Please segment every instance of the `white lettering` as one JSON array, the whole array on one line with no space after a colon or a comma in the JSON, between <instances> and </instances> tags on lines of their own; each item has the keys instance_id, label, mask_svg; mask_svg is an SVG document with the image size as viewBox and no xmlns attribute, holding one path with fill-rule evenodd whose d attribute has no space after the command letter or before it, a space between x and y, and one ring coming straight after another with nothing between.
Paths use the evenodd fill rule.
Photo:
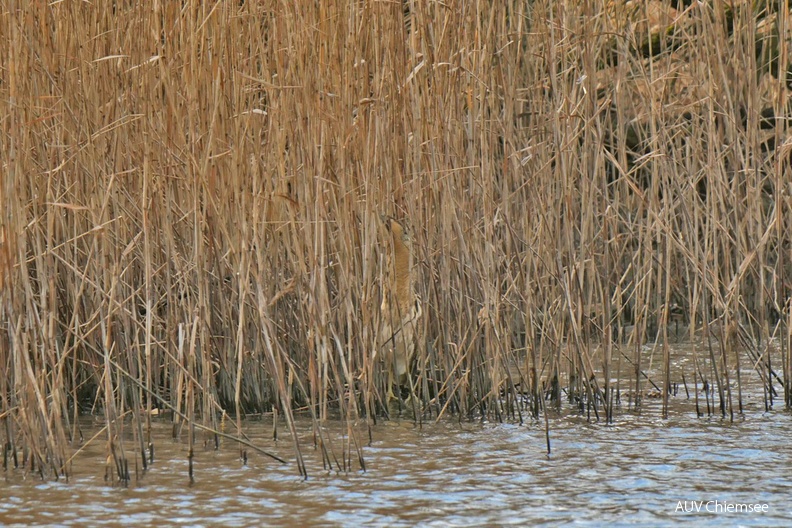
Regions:
<instances>
[{"instance_id":1,"label":"white lettering","mask_svg":"<svg viewBox=\"0 0 792 528\"><path fill-rule=\"evenodd\" d=\"M682 511L688 513L696 512L700 512L701 508L704 504L703 501L697 501L678 501L675 512Z\"/></svg>"},{"instance_id":2,"label":"white lettering","mask_svg":"<svg viewBox=\"0 0 792 528\"><path fill-rule=\"evenodd\" d=\"M709 513L765 513L769 512L769 505L766 503L735 503L717 500L703 501L678 501L674 512L680 512L690 513L701 512L702 508Z\"/></svg>"}]
</instances>

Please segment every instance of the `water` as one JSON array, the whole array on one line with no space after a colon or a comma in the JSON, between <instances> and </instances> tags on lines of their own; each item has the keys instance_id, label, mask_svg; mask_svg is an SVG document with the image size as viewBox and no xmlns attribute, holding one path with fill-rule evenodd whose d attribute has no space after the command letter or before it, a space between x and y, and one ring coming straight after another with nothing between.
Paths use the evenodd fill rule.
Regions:
<instances>
[{"instance_id":1,"label":"water","mask_svg":"<svg viewBox=\"0 0 792 528\"><path fill-rule=\"evenodd\" d=\"M324 470L319 450L314 449L310 421L298 420L297 427L309 477L299 477L291 443L282 425L279 442L272 441L271 423L244 421L245 432L255 444L289 461L284 465L248 449L248 464L240 463L237 445L225 439L218 451L199 442L195 456L195 483L189 483L186 442L170 439L171 426L166 418L154 423L155 464L126 487L104 481L106 453L103 440L88 444L74 461L69 482L45 482L20 470L0 471L0 526L182 525L187 526L528 526L667 526L687 522L700 526L792 526L792 448L792 413L782 410L765 412L761 384L755 372L744 366L742 376L745 415L730 420L697 417L694 403L681 388L670 400L668 420L661 417L661 399L644 398L640 415L630 411L625 395L612 425L590 422L567 405L560 415L550 410L551 455L547 455L543 420L519 425L446 420L417 427L409 420L380 421L372 430L371 445L364 427L359 429L367 471ZM692 345L675 346L672 380L693 379ZM331 422L326 433L333 456L342 458L345 429L342 423ZM749 505L765 508L757 512L728 512L723 505ZM659 383L662 377L649 361L645 371ZM87 421L82 434L89 439L98 429ZM700 408L707 410L702 394Z\"/></svg>"},{"instance_id":2,"label":"water","mask_svg":"<svg viewBox=\"0 0 792 528\"><path fill-rule=\"evenodd\" d=\"M345 472L322 470L320 454L311 447L308 422L299 423L310 478L299 478L288 441L271 442L267 425L253 421L245 429L257 443L291 460L286 466L250 452L247 466L240 464L236 447L228 442L219 450L198 448L195 461L195 484L189 485L185 443L167 439L168 424L158 424L157 461L147 473L127 487L104 483L104 453L101 445L91 446L77 459L70 482L45 482L10 470L0 484L0 522L13 526L97 526L106 525L263 526L486 526L501 525L662 526L693 520L697 526L747 525L754 526L788 525L792 517L792 486L788 477L792 462L788 439L792 431L792 417L784 412L752 412L734 424L718 419L697 419L685 403L667 421L659 418L659 402L650 402L642 416L622 412L614 425L593 424L575 415L550 419L552 454L547 456L543 423L520 425L445 422L417 427L408 421L379 423L373 430L373 443L363 449L368 470ZM707 502L766 504L766 513L716 513L717 503ZM330 432L337 456L341 454L340 431ZM690 501L702 501L699 513L683 513L697 504Z\"/></svg>"}]
</instances>

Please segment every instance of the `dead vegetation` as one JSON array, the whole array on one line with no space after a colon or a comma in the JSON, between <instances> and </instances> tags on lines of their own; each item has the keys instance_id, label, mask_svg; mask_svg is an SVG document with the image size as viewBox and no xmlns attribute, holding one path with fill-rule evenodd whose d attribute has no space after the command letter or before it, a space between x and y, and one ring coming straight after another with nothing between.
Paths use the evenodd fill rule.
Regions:
<instances>
[{"instance_id":1,"label":"dead vegetation","mask_svg":"<svg viewBox=\"0 0 792 528\"><path fill-rule=\"evenodd\" d=\"M348 467L361 450L354 423L386 414L382 362L371 360L380 335L386 241L378 225L380 213L406 221L412 230L417 292L424 303L411 378L427 418L449 415L521 420L541 416L544 402L568 400L612 420L616 370L635 393L641 394L647 341L664 348L664 403L671 383L667 322L676 318L709 340L696 363L695 383L717 387L720 414L740 412L731 392L741 370L761 372L767 403L778 389L792 405L789 309L792 274L789 145L789 13L773 2L522 2L339 2L32 2L9 0L0 4L0 284L2 288L0 350L0 421L6 461L51 475L66 474L69 446L80 438L79 413L103 414L110 466L117 478L129 478L129 459L146 468L151 414L160 409L173 415L175 434L222 430L224 414L270 413L294 431L293 412L307 412L317 423L317 444L327 448L320 423L333 416L350 423L340 462L327 453L327 464ZM780 364L767 353L771 342L780 348Z\"/></svg>"}]
</instances>

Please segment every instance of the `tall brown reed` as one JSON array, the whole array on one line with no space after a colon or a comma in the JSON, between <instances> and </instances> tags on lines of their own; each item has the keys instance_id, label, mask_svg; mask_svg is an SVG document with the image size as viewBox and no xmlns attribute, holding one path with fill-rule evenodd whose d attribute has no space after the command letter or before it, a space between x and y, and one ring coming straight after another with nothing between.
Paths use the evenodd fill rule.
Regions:
<instances>
[{"instance_id":1,"label":"tall brown reed","mask_svg":"<svg viewBox=\"0 0 792 528\"><path fill-rule=\"evenodd\" d=\"M674 9L660 2L470 1L324 2L24 2L9 0L0 7L0 84L2 337L0 347L0 418L8 453L28 452L27 465L43 474L67 474L67 446L81 436L78 408L103 412L111 478L129 479L129 456L144 469L154 409L171 411L177 436L186 424L192 451L194 426L218 446L222 437L239 440L241 457L250 443L240 437L244 414L266 412L285 418L303 474L294 413L308 413L326 464L344 469L362 461L358 423L384 414L384 365L370 359L378 338L385 244L376 225L379 213L392 215L411 225L424 312L413 379L429 419L447 415L516 420L538 418L549 395L560 409L564 396L594 417L612 419L620 374L628 373L631 404L640 408L647 368L659 369L666 413L675 357L668 345L672 307L681 306L691 335L703 334L711 345L696 352L695 386L716 386L720 414L734 413L734 388L750 365L761 377L768 406L781 380L787 407L792 404L789 142L787 138L789 13L772 3L695 3ZM323 421L336 416L348 423L339 460ZM225 411L236 415L235 430L223 434L220 418ZM125 449L125 423L132 423L133 449Z\"/></svg>"}]
</instances>

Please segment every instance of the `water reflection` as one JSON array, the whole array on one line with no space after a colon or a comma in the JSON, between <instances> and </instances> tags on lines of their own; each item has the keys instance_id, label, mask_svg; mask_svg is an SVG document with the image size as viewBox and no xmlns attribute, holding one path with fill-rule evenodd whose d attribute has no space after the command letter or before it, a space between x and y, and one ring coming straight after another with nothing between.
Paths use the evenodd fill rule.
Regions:
<instances>
[{"instance_id":1,"label":"water reflection","mask_svg":"<svg viewBox=\"0 0 792 528\"><path fill-rule=\"evenodd\" d=\"M550 421L553 452L546 456L543 423L524 425L445 423L416 427L410 422L386 422L375 426L373 444L364 450L368 471L344 473L322 470L319 452L305 448L310 479L301 481L293 464L281 465L265 457L249 453L248 466L240 466L236 447L227 442L221 450L198 451L195 461L196 483L188 485L186 445L166 440L167 423L159 426L158 459L150 471L127 488L106 485L103 480L102 446L90 446L75 466L70 483L44 482L9 471L0 487L0 520L7 525L149 525L155 523L196 526L325 525L409 526L564 525L571 521L584 526L641 524L656 526L687 520L702 526L786 524L792 515L788 474L792 462L787 438L792 432L792 418L783 412L755 413L733 424L719 420L698 419L685 412L664 421L650 411L640 416L623 413L615 425L592 424L579 417L556 417ZM675 513L679 501L711 501L768 504L768 514ZM260 445L268 445L269 427L252 422L247 431ZM271 449L289 459L291 446L282 440ZM341 431L329 431L337 441ZM333 444L340 456L340 440ZM300 424L308 436L307 422ZM310 445L309 435L302 445Z\"/></svg>"}]
</instances>

